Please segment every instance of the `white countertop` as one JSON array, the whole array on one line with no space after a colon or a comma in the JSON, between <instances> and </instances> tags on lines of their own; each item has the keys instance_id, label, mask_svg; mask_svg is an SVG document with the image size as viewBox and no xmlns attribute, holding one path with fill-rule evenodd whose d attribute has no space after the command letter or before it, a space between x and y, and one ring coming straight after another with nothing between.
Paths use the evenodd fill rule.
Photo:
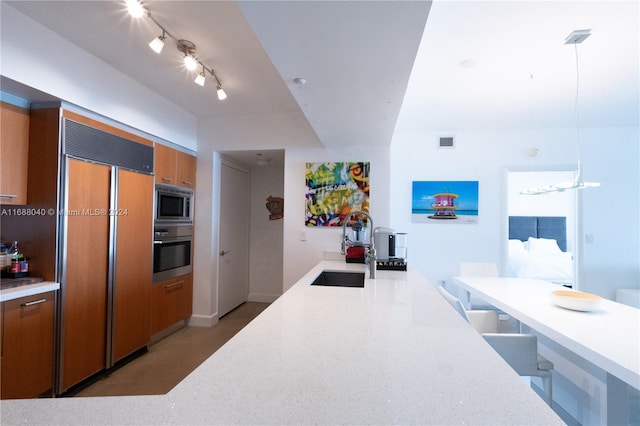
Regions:
<instances>
[{"instance_id":1,"label":"white countertop","mask_svg":"<svg viewBox=\"0 0 640 426\"><path fill-rule=\"evenodd\" d=\"M310 282L323 270L365 270L365 266L333 261L322 261L260 315L165 396L70 398L6 401L0 403L3 424L29 423L48 424L441 424L564 424L555 414L441 297L435 288L416 272L378 271L377 280L365 280L365 288L310 286Z\"/></svg>"},{"instance_id":2,"label":"white countertop","mask_svg":"<svg viewBox=\"0 0 640 426\"><path fill-rule=\"evenodd\" d=\"M605 299L601 300L598 309L591 312L572 311L552 304L551 293L562 288L557 285L546 281L520 278L474 277L454 277L454 282L473 294L478 296L573 352L634 387L640 390L640 310L626 305Z\"/></svg>"},{"instance_id":3,"label":"white countertop","mask_svg":"<svg viewBox=\"0 0 640 426\"><path fill-rule=\"evenodd\" d=\"M33 284L27 284L0 290L0 302L4 302L15 299L45 293L51 291L58 290L60 287L60 283L44 281Z\"/></svg>"}]
</instances>

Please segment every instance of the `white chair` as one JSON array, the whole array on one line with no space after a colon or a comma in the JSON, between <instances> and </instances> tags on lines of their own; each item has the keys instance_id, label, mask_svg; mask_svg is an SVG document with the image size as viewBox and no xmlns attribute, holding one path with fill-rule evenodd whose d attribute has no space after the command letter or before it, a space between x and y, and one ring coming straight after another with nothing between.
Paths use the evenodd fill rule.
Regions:
<instances>
[{"instance_id":1,"label":"white chair","mask_svg":"<svg viewBox=\"0 0 640 426\"><path fill-rule=\"evenodd\" d=\"M551 371L554 367L552 363L537 353L537 336L528 334L504 333L497 333L498 327L498 313L493 310L477 310L467 311L461 301L446 290L442 285L437 288L441 294L458 313L480 333L485 340L520 376L538 377L542 379L546 403L551 407L552 401L552 390Z\"/></svg>"},{"instance_id":2,"label":"white chair","mask_svg":"<svg viewBox=\"0 0 640 426\"><path fill-rule=\"evenodd\" d=\"M459 265L459 276L474 277L497 277L498 273L496 265L492 263L472 262L461 262ZM496 308L480 298L471 294L467 293L467 300L469 308L473 310L477 310L490 309L495 310Z\"/></svg>"}]
</instances>

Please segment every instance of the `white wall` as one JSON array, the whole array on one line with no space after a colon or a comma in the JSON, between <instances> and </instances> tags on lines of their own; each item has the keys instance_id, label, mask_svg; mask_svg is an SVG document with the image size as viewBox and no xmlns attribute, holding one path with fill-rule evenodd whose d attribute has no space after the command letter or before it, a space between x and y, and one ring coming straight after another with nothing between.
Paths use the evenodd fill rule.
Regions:
<instances>
[{"instance_id":1,"label":"white wall","mask_svg":"<svg viewBox=\"0 0 640 426\"><path fill-rule=\"evenodd\" d=\"M283 293L283 239L284 219L270 220L266 206L268 196L279 197L284 197L284 169L280 167L261 167L253 166L251 170L250 185L251 189L250 200L250 246L249 291L248 300L258 302L272 302Z\"/></svg>"},{"instance_id":2,"label":"white wall","mask_svg":"<svg viewBox=\"0 0 640 426\"><path fill-rule=\"evenodd\" d=\"M0 2L0 49L2 56L0 71L1 75L70 103L86 109L160 138L195 150L197 123L196 117L113 68L108 64L78 47L10 6L5 2Z\"/></svg>"},{"instance_id":3,"label":"white wall","mask_svg":"<svg viewBox=\"0 0 640 426\"><path fill-rule=\"evenodd\" d=\"M460 261L483 261L497 263L502 269L507 235L506 168L531 166L530 158L527 154L533 139L540 151L534 167L565 167L577 164L574 141L575 129L549 129L534 131L476 131L446 132L456 136L456 149L437 149L437 139L440 133L395 134L391 149L391 227L409 233L409 263L418 269L434 284L441 280L449 281L458 271ZM600 181L603 187L580 192L579 199L582 215L579 219L579 240L576 248L582 256L582 289L613 299L616 288L636 288L640 286L639 209L639 166L638 128L609 128L605 129L581 129L581 151L584 179ZM411 223L411 182L415 180L479 180L479 223L475 225L459 225L448 223ZM584 234L593 234L594 244L584 245ZM607 215L608 207L620 206L614 215ZM608 199L616 202L607 204Z\"/></svg>"}]
</instances>

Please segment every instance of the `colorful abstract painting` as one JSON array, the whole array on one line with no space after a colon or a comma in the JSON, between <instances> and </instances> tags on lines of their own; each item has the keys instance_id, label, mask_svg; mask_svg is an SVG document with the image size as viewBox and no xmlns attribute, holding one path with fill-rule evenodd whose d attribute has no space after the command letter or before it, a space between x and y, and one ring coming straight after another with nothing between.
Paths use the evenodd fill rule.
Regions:
<instances>
[{"instance_id":1,"label":"colorful abstract painting","mask_svg":"<svg viewBox=\"0 0 640 426\"><path fill-rule=\"evenodd\" d=\"M323 227L342 226L344 218L352 211L360 211L369 212L369 195L370 191L369 176L370 166L369 162L329 162L325 163L306 163L306 192L305 225L309 227Z\"/></svg>"},{"instance_id":2,"label":"colorful abstract painting","mask_svg":"<svg viewBox=\"0 0 640 426\"><path fill-rule=\"evenodd\" d=\"M478 181L414 181L412 185L412 221L424 223L453 223L474 224L478 223Z\"/></svg>"}]
</instances>

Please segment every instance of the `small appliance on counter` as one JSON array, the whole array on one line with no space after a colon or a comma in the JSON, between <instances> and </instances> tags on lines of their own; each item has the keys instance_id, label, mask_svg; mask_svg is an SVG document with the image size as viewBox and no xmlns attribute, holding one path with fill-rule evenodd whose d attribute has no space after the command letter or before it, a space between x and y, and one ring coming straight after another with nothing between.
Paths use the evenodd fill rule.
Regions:
<instances>
[{"instance_id":1,"label":"small appliance on counter","mask_svg":"<svg viewBox=\"0 0 640 426\"><path fill-rule=\"evenodd\" d=\"M357 219L356 222L351 225L350 235L345 236L347 245L346 252L346 263L365 263L366 253L365 247L368 245L368 229L364 224L363 219Z\"/></svg>"},{"instance_id":2,"label":"small appliance on counter","mask_svg":"<svg viewBox=\"0 0 640 426\"><path fill-rule=\"evenodd\" d=\"M407 271L407 233L396 233L392 228L376 227L374 230L374 242L376 250L376 269L381 270L386 270Z\"/></svg>"}]
</instances>

